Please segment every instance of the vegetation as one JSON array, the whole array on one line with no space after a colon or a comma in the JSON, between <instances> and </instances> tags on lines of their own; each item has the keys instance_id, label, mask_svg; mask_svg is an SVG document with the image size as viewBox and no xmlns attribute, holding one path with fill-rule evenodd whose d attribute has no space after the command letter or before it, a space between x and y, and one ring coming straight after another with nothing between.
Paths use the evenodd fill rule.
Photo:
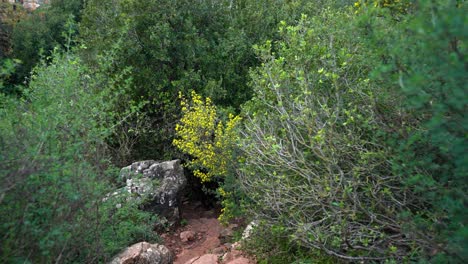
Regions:
<instances>
[{"instance_id":1,"label":"vegetation","mask_svg":"<svg viewBox=\"0 0 468 264\"><path fill-rule=\"evenodd\" d=\"M0 215L0 261L6 263L105 262L121 248L138 240L157 240L150 227L157 217L137 210L133 205L116 210L114 204L101 200L115 181L115 168L135 160L181 158L208 192L216 192L223 207L222 222L238 216L259 222L245 249L257 255L260 263L414 262L429 263L464 263L468 259L467 200L467 57L466 2L454 0L388 0L368 1L324 0L318 1L248 0L192 1L178 0L56 1L31 12L1 2L2 15L0 81L0 211L9 213Z\"/></svg>"},{"instance_id":2,"label":"vegetation","mask_svg":"<svg viewBox=\"0 0 468 264\"><path fill-rule=\"evenodd\" d=\"M155 220L149 214L141 212L130 206L115 213L115 205L101 202L105 193L110 191L108 183L112 180L111 173L115 174L106 154L105 139L108 135L112 124L107 116L109 105L103 103L106 99L106 92L98 89L97 80L91 77L79 58L71 54L61 54L57 52L53 54L49 65L40 64L33 75L28 88L23 91L23 96L20 100L1 94L0 156L2 161L0 165L0 208L3 213L0 217L0 233L2 237L0 256L3 263L56 262L93 262L106 260L129 243L142 239L151 238L151 226Z\"/></svg>"}]
</instances>

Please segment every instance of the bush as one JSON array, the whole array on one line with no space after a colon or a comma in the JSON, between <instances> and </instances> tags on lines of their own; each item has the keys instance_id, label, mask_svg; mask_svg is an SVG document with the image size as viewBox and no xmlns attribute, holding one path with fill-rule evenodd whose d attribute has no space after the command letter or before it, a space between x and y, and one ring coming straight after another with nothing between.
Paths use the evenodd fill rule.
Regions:
<instances>
[{"instance_id":1,"label":"bush","mask_svg":"<svg viewBox=\"0 0 468 264\"><path fill-rule=\"evenodd\" d=\"M424 250L423 255L435 262L462 262L468 258L467 220L468 216L466 208L468 202L466 194L468 190L466 178L468 174L467 138L468 120L466 116L468 97L467 92L467 58L466 3L458 1L418 1L414 13L398 24L397 30L387 41L386 62L381 65L379 79L384 80L389 87L398 91L403 99L402 108L407 114L399 131L390 136L390 143L395 152L391 159L392 166L395 174L404 176L404 182L420 199L418 207L401 213L406 222L405 228L412 231L421 240L420 245ZM383 25L375 23L372 32L387 32Z\"/></svg>"},{"instance_id":2,"label":"bush","mask_svg":"<svg viewBox=\"0 0 468 264\"><path fill-rule=\"evenodd\" d=\"M86 2L80 29L82 41L89 48L82 54L89 66L94 67L99 56L106 56L111 49L114 53L112 63L108 69L108 75L118 74L130 67L132 79L127 95L133 102L149 101L143 109L151 128L130 139L135 142L131 151L131 156L136 159L145 159L149 156L159 159L166 159L181 156L172 143L175 136L175 125L181 117L177 96L179 91L187 95L191 89L204 97L209 97L215 105L239 111L242 104L251 98L252 90L247 84L249 67L257 66L259 62L251 48L254 43L276 36L276 26L281 18L293 21L300 16L299 10L312 2L305 0L288 2L275 0L236 1L224 0L217 1L205 0L195 2L183 0L120 1L110 2L91 0Z\"/></svg>"},{"instance_id":3,"label":"bush","mask_svg":"<svg viewBox=\"0 0 468 264\"><path fill-rule=\"evenodd\" d=\"M115 173L110 164L105 142L106 137L111 134L113 120L109 118L105 87L95 85L101 82L94 79L81 64L80 60L71 54L62 55L55 53L49 66L42 64L34 73L29 88L24 91L24 98L14 99L0 93L0 160L0 212L0 232L1 236L0 261L6 263L48 263L53 262L60 263L81 262L94 263L106 261L121 248L136 240L148 238L147 233L151 234L151 217L145 213L137 213L130 207L116 211L115 205L101 202L103 198L110 189L109 183Z\"/></svg>"},{"instance_id":4,"label":"bush","mask_svg":"<svg viewBox=\"0 0 468 264\"><path fill-rule=\"evenodd\" d=\"M266 226L282 228L291 242L312 249L319 249L329 255L350 261L367 260L380 260L390 258L403 259L419 240L402 230L403 224L398 217L398 213L404 211L414 203L414 196L403 185L402 175L393 174L389 154L391 150L384 143L384 133L392 124L384 122L388 112L396 113L392 100L384 100L388 93L367 78L369 74L379 61L366 48L361 37L354 35L355 15L350 10L330 9L325 8L321 14L310 18L304 16L294 27L281 22L279 30L283 39L255 47L264 64L251 73L255 96L244 109L245 127L242 134L241 147L245 160L239 173L243 190L254 201L248 211L257 219L264 220Z\"/></svg>"},{"instance_id":5,"label":"bush","mask_svg":"<svg viewBox=\"0 0 468 264\"><path fill-rule=\"evenodd\" d=\"M174 139L173 144L182 151L194 157L187 165L193 170L196 177L200 178L202 182L210 181L216 177L224 177L228 172L228 166L233 156L233 149L236 138L235 127L240 122L240 117L230 114L229 119L225 124L219 119L216 108L209 98L204 99L193 91L191 104L184 98L181 103L183 117L180 119L180 124L176 125L176 134L178 138Z\"/></svg>"},{"instance_id":6,"label":"bush","mask_svg":"<svg viewBox=\"0 0 468 264\"><path fill-rule=\"evenodd\" d=\"M297 243L293 242L289 239L289 233L283 226L272 226L268 224L264 225L260 222L259 226L256 226L249 239L243 241L242 246L242 250L256 256L259 264L281 264L285 263L298 264L313 264L317 263L326 264L330 264L345 263L336 258L329 256L318 250L304 247Z\"/></svg>"},{"instance_id":7,"label":"bush","mask_svg":"<svg viewBox=\"0 0 468 264\"><path fill-rule=\"evenodd\" d=\"M225 221L234 215L237 207L231 201L237 196L231 192L233 188L233 168L232 166L236 164L235 145L238 135L236 128L241 120L240 117L229 114L228 120L224 123L220 118L216 106L214 106L209 98L204 99L199 95L194 92L191 93L191 103L180 94L181 99L182 117L179 124L176 125L176 139L172 142L179 150L189 155L191 159L186 165L193 171L194 176L200 179L202 183L213 181L219 183L223 186L218 189L218 193L221 197L223 206L222 213L220 220Z\"/></svg>"}]
</instances>

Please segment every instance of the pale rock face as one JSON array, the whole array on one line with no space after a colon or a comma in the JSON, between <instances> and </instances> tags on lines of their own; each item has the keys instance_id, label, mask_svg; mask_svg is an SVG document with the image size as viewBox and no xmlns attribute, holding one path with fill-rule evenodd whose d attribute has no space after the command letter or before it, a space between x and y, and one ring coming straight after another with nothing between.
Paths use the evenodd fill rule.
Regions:
<instances>
[{"instance_id":1,"label":"pale rock face","mask_svg":"<svg viewBox=\"0 0 468 264\"><path fill-rule=\"evenodd\" d=\"M49 4L50 1L48 0L25 0L21 1L15 0L8 0L8 2L13 4L16 3L21 3L25 9L32 11L44 4Z\"/></svg>"},{"instance_id":2,"label":"pale rock face","mask_svg":"<svg viewBox=\"0 0 468 264\"><path fill-rule=\"evenodd\" d=\"M173 256L169 249L163 245L155 244L150 244L146 242L141 242L131 246L127 248L112 260L109 264L169 264L173 263Z\"/></svg>"},{"instance_id":3,"label":"pale rock face","mask_svg":"<svg viewBox=\"0 0 468 264\"><path fill-rule=\"evenodd\" d=\"M244 240L248 239L251 235L254 229L258 226L258 222L257 221L254 221L250 222L244 231L242 235L242 240Z\"/></svg>"}]
</instances>

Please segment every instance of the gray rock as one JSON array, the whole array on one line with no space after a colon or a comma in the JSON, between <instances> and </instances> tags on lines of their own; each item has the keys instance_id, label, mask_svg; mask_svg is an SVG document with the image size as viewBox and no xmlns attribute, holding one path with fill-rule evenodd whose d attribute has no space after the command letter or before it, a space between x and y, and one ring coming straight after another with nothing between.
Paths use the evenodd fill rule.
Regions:
<instances>
[{"instance_id":1,"label":"gray rock","mask_svg":"<svg viewBox=\"0 0 468 264\"><path fill-rule=\"evenodd\" d=\"M123 198L124 201L135 203L142 209L148 211L158 214L165 227L174 225L179 219L179 198L187 182L180 160L175 160L163 162L157 162L153 160L148 160L133 163L129 166L123 168L120 173L121 182L125 182L125 186L119 189L110 196Z\"/></svg>"},{"instance_id":2,"label":"gray rock","mask_svg":"<svg viewBox=\"0 0 468 264\"><path fill-rule=\"evenodd\" d=\"M156 163L156 161L152 160L144 160L146 161L141 161L135 162L128 166L121 169L120 174L120 179L124 182L128 179L133 178L139 175L139 174L143 174L145 170L146 170L152 165Z\"/></svg>"},{"instance_id":3,"label":"gray rock","mask_svg":"<svg viewBox=\"0 0 468 264\"><path fill-rule=\"evenodd\" d=\"M131 246L127 248L112 260L109 264L169 264L173 263L173 256L169 249L163 245L155 244L150 244L146 242L141 242Z\"/></svg>"}]
</instances>

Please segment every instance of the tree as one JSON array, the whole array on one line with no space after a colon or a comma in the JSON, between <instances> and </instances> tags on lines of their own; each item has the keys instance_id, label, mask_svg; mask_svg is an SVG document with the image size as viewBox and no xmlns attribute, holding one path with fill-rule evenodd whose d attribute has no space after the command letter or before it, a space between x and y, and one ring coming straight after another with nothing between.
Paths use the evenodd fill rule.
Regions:
<instances>
[{"instance_id":1,"label":"tree","mask_svg":"<svg viewBox=\"0 0 468 264\"><path fill-rule=\"evenodd\" d=\"M65 1L59 0L53 0L51 4L42 6L21 19L12 29L11 44L13 49L10 57L21 61L12 77L11 82L14 85L23 84L28 82L28 78L34 66L44 57L48 57L55 47L65 48L66 42L71 38L65 33L70 31L70 27L73 27L73 34L77 35L77 22L79 22L80 9L82 4L82 0ZM70 23L70 19L73 19L74 23Z\"/></svg>"},{"instance_id":2,"label":"tree","mask_svg":"<svg viewBox=\"0 0 468 264\"><path fill-rule=\"evenodd\" d=\"M23 9L13 5L9 3L1 2L0 5L0 23L1 21L0 28L0 59L7 57L11 52L11 37L12 31L16 23L24 17L26 13Z\"/></svg>"},{"instance_id":3,"label":"tree","mask_svg":"<svg viewBox=\"0 0 468 264\"><path fill-rule=\"evenodd\" d=\"M241 105L251 97L252 92L248 84L248 72L250 67L257 65L259 62L251 47L257 42L276 35L276 25L282 18L290 20L296 19L301 8L308 1L300 1L292 3L277 0L261 1L201 1L193 2L180 0L174 1L121 1L111 2L91 1L87 2L81 29L83 41L88 48L83 56L90 65L96 65L95 60L100 56L113 56L114 62L108 73L111 75L129 68L128 76L132 77L132 87L128 92L133 101L138 102L142 100L149 101L144 110L153 129L138 139L133 156L144 158L162 155L169 157L179 155L172 145L175 125L181 116L178 101L178 92L188 95L190 89L205 97L210 97L216 106L239 112Z\"/></svg>"}]
</instances>

